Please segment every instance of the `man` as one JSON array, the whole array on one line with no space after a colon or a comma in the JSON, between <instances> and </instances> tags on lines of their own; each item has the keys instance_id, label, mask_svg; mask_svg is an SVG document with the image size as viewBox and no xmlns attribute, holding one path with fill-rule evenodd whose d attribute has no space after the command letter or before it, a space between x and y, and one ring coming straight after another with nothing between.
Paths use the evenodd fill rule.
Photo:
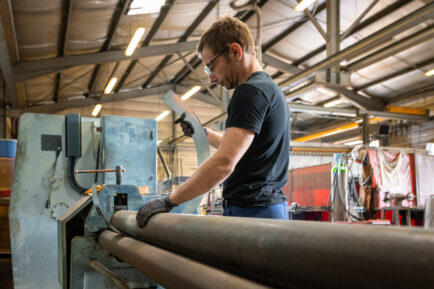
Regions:
<instances>
[{"instance_id":1,"label":"man","mask_svg":"<svg viewBox=\"0 0 434 289\"><path fill-rule=\"evenodd\" d=\"M211 130L206 130L208 142L218 150L200 166L186 182L167 197L148 202L137 213L138 226L144 226L150 217L156 213L167 212L177 205L207 192L223 182L224 216L258 217L282 219L288 219L286 198L282 192L288 176L290 128L289 110L282 91L262 69L255 56L255 47L253 38L246 24L230 16L219 19L201 36L197 51L205 66L204 70L208 74L210 82L219 84L229 90L235 89L228 107L228 115L225 132L223 136ZM182 120L183 131L191 136L192 132L189 128L189 124Z\"/></svg>"}]
</instances>

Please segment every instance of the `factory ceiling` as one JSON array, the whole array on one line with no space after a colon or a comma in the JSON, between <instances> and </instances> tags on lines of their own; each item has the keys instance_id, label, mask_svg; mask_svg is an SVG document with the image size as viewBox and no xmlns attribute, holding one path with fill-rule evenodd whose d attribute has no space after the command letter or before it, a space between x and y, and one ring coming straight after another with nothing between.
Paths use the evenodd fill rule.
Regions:
<instances>
[{"instance_id":1,"label":"factory ceiling","mask_svg":"<svg viewBox=\"0 0 434 289\"><path fill-rule=\"evenodd\" d=\"M353 0L331 1L317 1L302 12L294 11L296 0L262 0L238 7L238 1L167 0L153 12L144 14L134 8L135 0L66 0L62 1L52 0L7 0L0 2L0 60L3 88L0 102L9 116L15 117L24 112L52 113L68 108L153 95L163 94L170 88L181 94L194 85L201 85L202 89L195 97L217 106L221 104L221 90L214 86L204 87L208 81L195 50L199 37L218 17L229 14L247 23L262 49L261 58L265 69L284 90L289 104L300 104L304 107L291 106L296 120L293 130L315 131L315 119L331 116L330 125L340 122L339 113L329 111L322 106L332 100L338 100L337 108L344 108L358 112L387 111L389 106L405 106L423 108L434 108L434 76L429 77L424 74L434 68L434 1ZM136 30L141 27L146 28L139 45L131 56L126 56L124 52ZM103 92L112 78L118 79L110 93ZM145 1L155 4L160 1ZM309 111L308 105L315 106Z\"/></svg>"}]
</instances>

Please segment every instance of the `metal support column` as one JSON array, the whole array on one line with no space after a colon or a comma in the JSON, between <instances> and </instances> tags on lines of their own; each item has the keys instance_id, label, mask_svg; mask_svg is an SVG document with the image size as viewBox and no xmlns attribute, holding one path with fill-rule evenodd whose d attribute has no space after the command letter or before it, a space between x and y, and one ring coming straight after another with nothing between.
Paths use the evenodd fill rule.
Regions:
<instances>
[{"instance_id":1,"label":"metal support column","mask_svg":"<svg viewBox=\"0 0 434 289\"><path fill-rule=\"evenodd\" d=\"M328 0L327 3L327 43L326 41L327 57L328 57L340 51L340 33L339 29L340 25L340 0ZM330 79L332 83L338 83L339 81L338 75L340 71L340 65L341 64L337 63L330 68L331 75Z\"/></svg>"},{"instance_id":2,"label":"metal support column","mask_svg":"<svg viewBox=\"0 0 434 289\"><path fill-rule=\"evenodd\" d=\"M363 115L362 132L362 136L364 146L369 144L369 132L370 118L369 114L365 114Z\"/></svg>"}]
</instances>

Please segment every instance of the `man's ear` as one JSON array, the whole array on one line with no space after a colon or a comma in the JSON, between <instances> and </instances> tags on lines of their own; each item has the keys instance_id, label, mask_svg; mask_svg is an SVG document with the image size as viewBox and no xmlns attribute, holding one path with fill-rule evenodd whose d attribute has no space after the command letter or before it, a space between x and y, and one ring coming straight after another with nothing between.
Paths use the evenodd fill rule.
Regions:
<instances>
[{"instance_id":1,"label":"man's ear","mask_svg":"<svg viewBox=\"0 0 434 289\"><path fill-rule=\"evenodd\" d=\"M235 61L241 61L242 55L242 50L241 46L237 43L232 43L230 46L231 53L233 54Z\"/></svg>"}]
</instances>

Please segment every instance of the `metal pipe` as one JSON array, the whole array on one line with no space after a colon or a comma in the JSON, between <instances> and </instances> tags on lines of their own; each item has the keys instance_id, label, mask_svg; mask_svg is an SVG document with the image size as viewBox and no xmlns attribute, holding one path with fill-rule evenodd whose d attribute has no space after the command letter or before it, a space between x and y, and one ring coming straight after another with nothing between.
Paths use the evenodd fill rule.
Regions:
<instances>
[{"instance_id":1,"label":"metal pipe","mask_svg":"<svg viewBox=\"0 0 434 289\"><path fill-rule=\"evenodd\" d=\"M434 14L434 2L432 2L402 18L388 26L376 32L354 44L336 53L305 70L293 76L283 83L283 87L304 78L313 73L321 69L327 68L339 63L344 59L348 59L381 44L384 40L389 38L424 21L432 18Z\"/></svg>"},{"instance_id":2,"label":"metal pipe","mask_svg":"<svg viewBox=\"0 0 434 289\"><path fill-rule=\"evenodd\" d=\"M131 289L126 282L121 279L117 276L110 270L106 267L97 261L92 259L89 263L91 267L108 278L109 280L113 282L117 288L122 289Z\"/></svg>"},{"instance_id":3,"label":"metal pipe","mask_svg":"<svg viewBox=\"0 0 434 289\"><path fill-rule=\"evenodd\" d=\"M276 287L309 288L419 288L430 287L434 282L432 267L434 263L434 232L421 229L326 223L303 221L291 221L251 218L167 214L158 214L152 217L145 227L138 229L136 221L136 212L126 211L117 211L111 221L114 226L124 233L198 260L214 264L238 274L260 279Z\"/></svg>"},{"instance_id":4,"label":"metal pipe","mask_svg":"<svg viewBox=\"0 0 434 289\"><path fill-rule=\"evenodd\" d=\"M196 288L200 289L205 288L228 288L263 289L268 287L246 279L237 276L231 273L226 272L159 248L105 229L100 235L98 239L100 244L108 250L150 278L166 288L188 288L192 289Z\"/></svg>"}]
</instances>

